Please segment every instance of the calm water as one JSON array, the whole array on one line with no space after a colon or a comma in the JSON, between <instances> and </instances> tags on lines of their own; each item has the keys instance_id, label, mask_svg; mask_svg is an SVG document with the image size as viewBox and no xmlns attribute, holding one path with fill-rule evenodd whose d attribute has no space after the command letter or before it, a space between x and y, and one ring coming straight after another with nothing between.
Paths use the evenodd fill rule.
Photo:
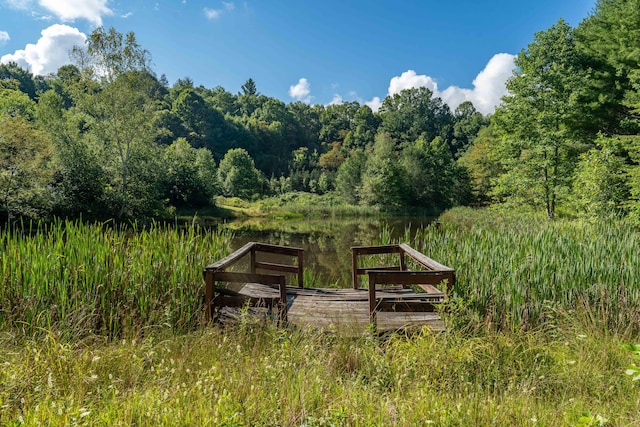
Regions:
<instances>
[{"instance_id":1,"label":"calm water","mask_svg":"<svg viewBox=\"0 0 640 427\"><path fill-rule=\"evenodd\" d=\"M240 222L232 222L226 226L235 230L235 237L232 248L236 250L248 242L253 241L304 248L305 271L313 276L312 280L317 281L316 285L326 286L335 285L342 287L351 285L351 247L356 246L405 241L414 236L415 230L428 225L434 220L430 217L404 218L381 220L367 218L296 220L274 220L256 219Z\"/></svg>"}]
</instances>

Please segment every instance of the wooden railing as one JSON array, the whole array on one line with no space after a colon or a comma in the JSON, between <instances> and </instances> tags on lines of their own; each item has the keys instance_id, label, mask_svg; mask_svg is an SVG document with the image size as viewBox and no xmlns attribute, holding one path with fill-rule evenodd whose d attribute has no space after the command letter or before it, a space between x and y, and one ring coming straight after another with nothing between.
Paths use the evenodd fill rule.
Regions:
<instances>
[{"instance_id":1,"label":"wooden railing","mask_svg":"<svg viewBox=\"0 0 640 427\"><path fill-rule=\"evenodd\" d=\"M270 285L277 285L279 290L279 304L281 320L286 320L287 307L286 288L286 277L282 274L271 274L257 273L258 270L264 270L297 275L297 283L300 288L304 287L303 278L303 249L299 248L275 245L254 242L250 242L226 257L205 267L204 273L205 285L205 312L207 321L212 320L212 305L216 292L225 293L224 288L216 287L216 282L255 283ZM259 261L257 256L259 252L282 255L297 258L296 265L274 263ZM249 272L232 272L226 270L246 256L250 256L249 267Z\"/></svg>"},{"instance_id":2,"label":"wooden railing","mask_svg":"<svg viewBox=\"0 0 640 427\"><path fill-rule=\"evenodd\" d=\"M359 275L368 275L368 297L371 322L375 324L376 312L383 301L376 297L377 285L400 285L404 286L415 285L421 288L425 293L424 297L437 302L444 300L445 296L451 292L455 281L455 270L439 263L412 248L406 244L399 244L395 245L365 246L352 247L352 261L353 289L359 289ZM399 254L398 265L368 267L359 267L358 258L365 255ZM426 270L418 271L407 271L406 257L410 258ZM439 285L446 280L446 294L434 286ZM424 298L419 293L415 298Z\"/></svg>"}]
</instances>

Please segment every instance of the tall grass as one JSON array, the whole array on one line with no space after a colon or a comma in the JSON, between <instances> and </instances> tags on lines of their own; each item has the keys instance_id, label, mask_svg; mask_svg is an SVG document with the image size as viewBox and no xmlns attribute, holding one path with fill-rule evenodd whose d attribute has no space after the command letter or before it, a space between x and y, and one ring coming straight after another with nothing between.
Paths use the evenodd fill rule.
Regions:
<instances>
[{"instance_id":1,"label":"tall grass","mask_svg":"<svg viewBox=\"0 0 640 427\"><path fill-rule=\"evenodd\" d=\"M630 358L616 337L593 335L569 321L556 329L555 335L532 331L524 333L485 333L473 337L455 332L433 333L426 330L410 337L395 335L383 341L370 337L350 338L307 331L278 329L271 323L263 325L247 320L230 329L208 328L184 335L103 342L66 343L55 334L17 343L0 335L0 389L0 425L126 425L281 426L421 426L425 425L478 426L576 426L584 416L608 418L612 425L635 425L638 419L637 388L622 373Z\"/></svg>"},{"instance_id":2,"label":"tall grass","mask_svg":"<svg viewBox=\"0 0 640 427\"><path fill-rule=\"evenodd\" d=\"M534 327L543 323L551 311L562 310L598 323L603 327L621 332L629 328L640 331L640 232L622 221L592 223L564 220L550 221L529 216L511 216L488 210L456 209L442 216L440 227L427 227L418 231L413 242L416 248L437 260L456 269L457 277L455 291L464 310L455 314L503 328L517 329Z\"/></svg>"},{"instance_id":3,"label":"tall grass","mask_svg":"<svg viewBox=\"0 0 640 427\"><path fill-rule=\"evenodd\" d=\"M118 336L128 331L133 332L149 327L162 326L184 331L194 327L201 320L203 287L202 270L205 265L223 256L230 246L230 232L206 232L195 226L180 229L167 225L153 225L149 227L115 227L108 224L89 224L67 221L57 221L50 224L34 224L18 229L6 229L0 232L0 329L8 325L22 329L53 328L65 331L75 337L93 333Z\"/></svg>"}]
</instances>

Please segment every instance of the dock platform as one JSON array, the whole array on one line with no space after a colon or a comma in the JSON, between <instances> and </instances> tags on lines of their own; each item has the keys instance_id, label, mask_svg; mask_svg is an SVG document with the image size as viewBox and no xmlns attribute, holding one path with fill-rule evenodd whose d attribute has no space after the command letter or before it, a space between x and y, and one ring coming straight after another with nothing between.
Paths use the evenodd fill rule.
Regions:
<instances>
[{"instance_id":1,"label":"dock platform","mask_svg":"<svg viewBox=\"0 0 640 427\"><path fill-rule=\"evenodd\" d=\"M276 314L282 323L327 330L347 331L351 333L372 327L380 333L424 326L437 331L444 329L444 324L437 312L436 306L443 304L455 281L455 271L429 258L406 244L352 247L353 283L350 288L304 288L304 266L303 249L250 242L227 257L205 268L205 312L208 320L228 316L232 310L247 306L252 307L253 313ZM289 260L289 263L271 263L260 259L259 253L275 254ZM371 265L391 257L397 257L397 263L383 266ZM247 260L244 271L230 271L233 265L238 267L243 259ZM366 288L359 283L361 276L366 284ZM275 272L279 274L266 274L261 271ZM287 279L292 279L293 285L287 283Z\"/></svg>"}]
</instances>

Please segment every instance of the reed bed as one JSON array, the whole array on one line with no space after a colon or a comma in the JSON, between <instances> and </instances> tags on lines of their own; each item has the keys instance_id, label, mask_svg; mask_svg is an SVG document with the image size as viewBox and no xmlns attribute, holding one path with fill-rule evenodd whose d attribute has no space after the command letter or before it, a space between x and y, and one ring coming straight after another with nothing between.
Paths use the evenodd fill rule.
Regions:
<instances>
[{"instance_id":1,"label":"reed bed","mask_svg":"<svg viewBox=\"0 0 640 427\"><path fill-rule=\"evenodd\" d=\"M0 232L0 330L8 327L30 333L40 328L61 330L73 337L95 334L102 334L113 337L128 333L138 334L148 328L165 327L184 332L193 328L201 322L203 286L202 271L204 266L227 253L230 246L231 233L223 231L205 232L196 226L182 228L156 224L146 227L122 227L109 224L88 224L72 221L57 221L49 224L32 224L16 229L6 229Z\"/></svg>"},{"instance_id":2,"label":"reed bed","mask_svg":"<svg viewBox=\"0 0 640 427\"><path fill-rule=\"evenodd\" d=\"M457 279L454 301L449 310L460 320L516 330L543 325L549 317L559 310L578 316L603 328L623 332L630 328L636 333L640 328L640 231L623 221L586 222L565 220L550 221L540 218L522 215L511 215L489 210L455 209L442 216L439 225L418 229L413 242L416 249L447 265L456 267Z\"/></svg>"}]
</instances>

